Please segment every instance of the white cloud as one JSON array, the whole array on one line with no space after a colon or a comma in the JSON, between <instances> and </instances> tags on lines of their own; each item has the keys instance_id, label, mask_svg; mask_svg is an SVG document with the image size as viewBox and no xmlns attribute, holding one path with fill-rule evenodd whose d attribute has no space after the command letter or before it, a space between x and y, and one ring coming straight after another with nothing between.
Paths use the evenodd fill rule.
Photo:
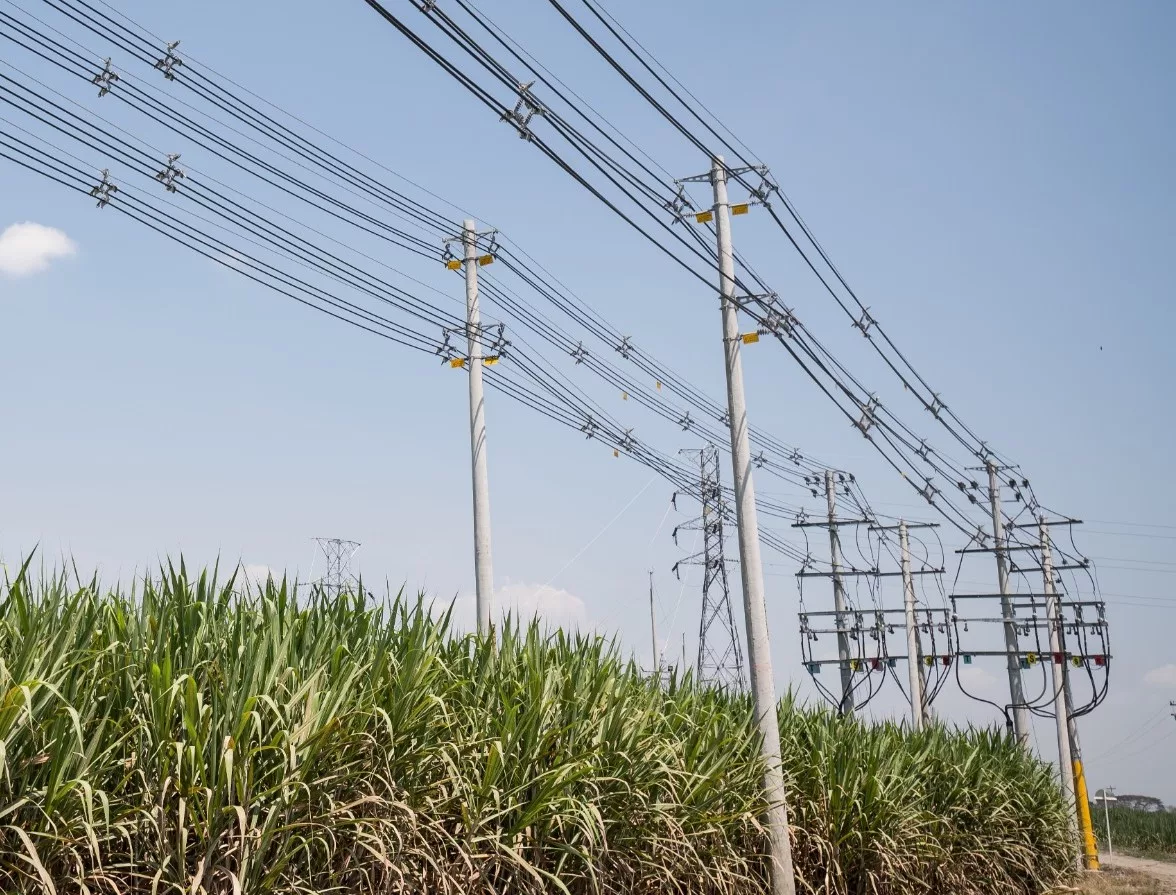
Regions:
<instances>
[{"instance_id":1,"label":"white cloud","mask_svg":"<svg viewBox=\"0 0 1176 895\"><path fill-rule=\"evenodd\" d=\"M588 620L584 600L566 590L539 585L509 582L494 590L494 614L500 616L509 612L523 624L536 617L553 627L572 628L583 627Z\"/></svg>"},{"instance_id":2,"label":"white cloud","mask_svg":"<svg viewBox=\"0 0 1176 895\"><path fill-rule=\"evenodd\" d=\"M839 653L837 643L833 636L827 635L818 639L818 645L811 648L812 659L819 661L829 661L839 659ZM837 671L836 667L833 670Z\"/></svg>"},{"instance_id":3,"label":"white cloud","mask_svg":"<svg viewBox=\"0 0 1176 895\"><path fill-rule=\"evenodd\" d=\"M1144 681L1147 685L1159 688L1176 688L1176 664L1168 664L1151 670L1144 675Z\"/></svg>"},{"instance_id":4,"label":"white cloud","mask_svg":"<svg viewBox=\"0 0 1176 895\"><path fill-rule=\"evenodd\" d=\"M30 222L10 224L0 235L0 272L13 277L24 276L45 271L53 260L73 256L76 252L76 247L72 240L61 230Z\"/></svg>"},{"instance_id":5,"label":"white cloud","mask_svg":"<svg viewBox=\"0 0 1176 895\"><path fill-rule=\"evenodd\" d=\"M244 582L248 582L250 587L263 588L272 576L276 582L280 581L280 576L276 575L271 568L263 564L243 564L239 567L238 576Z\"/></svg>"},{"instance_id":6,"label":"white cloud","mask_svg":"<svg viewBox=\"0 0 1176 895\"><path fill-rule=\"evenodd\" d=\"M227 267L239 271L252 271L253 267L246 261L245 256L233 249L228 249L230 250L218 252L214 257L221 263Z\"/></svg>"},{"instance_id":7,"label":"white cloud","mask_svg":"<svg viewBox=\"0 0 1176 895\"><path fill-rule=\"evenodd\" d=\"M508 582L495 589L492 600L492 617L499 620L509 613L514 621L523 626L536 618L546 627L553 629L558 628L571 630L588 628L586 605L582 599L566 590L544 585ZM461 594L454 603L454 619L461 630L473 626L476 613L475 596L468 594ZM434 604L434 612L444 611L445 605Z\"/></svg>"},{"instance_id":8,"label":"white cloud","mask_svg":"<svg viewBox=\"0 0 1176 895\"><path fill-rule=\"evenodd\" d=\"M958 673L964 688L971 692L991 692L999 681L992 673L977 665L961 666Z\"/></svg>"}]
</instances>

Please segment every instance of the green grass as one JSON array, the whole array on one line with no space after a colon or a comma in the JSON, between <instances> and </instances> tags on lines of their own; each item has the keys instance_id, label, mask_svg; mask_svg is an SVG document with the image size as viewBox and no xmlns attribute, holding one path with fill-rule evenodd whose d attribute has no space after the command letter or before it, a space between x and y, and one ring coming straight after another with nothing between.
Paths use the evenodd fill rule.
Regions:
<instances>
[{"instance_id":1,"label":"green grass","mask_svg":"<svg viewBox=\"0 0 1176 895\"><path fill-rule=\"evenodd\" d=\"M1149 857L1167 860L1176 860L1176 812L1145 812L1113 807L1109 811L1112 844L1114 848ZM1092 821L1101 847L1106 848L1106 815L1100 802L1092 805Z\"/></svg>"},{"instance_id":2,"label":"green grass","mask_svg":"<svg viewBox=\"0 0 1176 895\"><path fill-rule=\"evenodd\" d=\"M397 599L376 607L352 597L299 596L282 583L242 597L212 572L190 578L181 567L126 591L54 576L35 584L20 575L0 592L0 892L337 893L765 893L759 756L748 699L696 687L689 677L661 688L604 640L509 626L492 643L451 633L447 617L435 618L420 600ZM800 891L862 894L1042 892L1065 877L1074 857L1063 804L1048 766L1029 757L1001 732L934 728L912 735L891 724L869 726L784 701L779 713Z\"/></svg>"}]
</instances>

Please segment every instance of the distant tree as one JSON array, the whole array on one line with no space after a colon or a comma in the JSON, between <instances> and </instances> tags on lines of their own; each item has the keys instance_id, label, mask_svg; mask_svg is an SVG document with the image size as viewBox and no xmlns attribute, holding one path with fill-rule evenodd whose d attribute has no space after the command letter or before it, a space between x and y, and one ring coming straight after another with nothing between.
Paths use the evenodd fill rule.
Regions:
<instances>
[{"instance_id":1,"label":"distant tree","mask_svg":"<svg viewBox=\"0 0 1176 895\"><path fill-rule=\"evenodd\" d=\"M1166 809L1161 799L1150 796L1134 794L1124 794L1117 797L1118 801L1117 807L1143 812L1152 813L1164 812Z\"/></svg>"}]
</instances>

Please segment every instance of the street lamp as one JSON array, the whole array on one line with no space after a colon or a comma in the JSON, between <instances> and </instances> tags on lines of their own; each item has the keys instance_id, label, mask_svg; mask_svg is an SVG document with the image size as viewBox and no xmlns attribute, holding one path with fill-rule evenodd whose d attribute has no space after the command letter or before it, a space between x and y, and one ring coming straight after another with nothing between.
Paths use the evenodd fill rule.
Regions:
<instances>
[{"instance_id":1,"label":"street lamp","mask_svg":"<svg viewBox=\"0 0 1176 895\"><path fill-rule=\"evenodd\" d=\"M1106 787L1097 792L1095 798L1103 800L1104 806L1104 811L1106 822L1107 846L1108 855L1113 855L1113 850L1111 836L1111 828L1109 816L1109 802L1118 800L1113 794L1113 788Z\"/></svg>"}]
</instances>

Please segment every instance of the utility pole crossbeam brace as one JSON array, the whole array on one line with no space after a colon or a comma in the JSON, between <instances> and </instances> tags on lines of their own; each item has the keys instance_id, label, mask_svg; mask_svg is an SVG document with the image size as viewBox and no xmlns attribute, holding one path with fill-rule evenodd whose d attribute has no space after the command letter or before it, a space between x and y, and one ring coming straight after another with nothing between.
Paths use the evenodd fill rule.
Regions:
<instances>
[{"instance_id":1,"label":"utility pole crossbeam brace","mask_svg":"<svg viewBox=\"0 0 1176 895\"><path fill-rule=\"evenodd\" d=\"M1009 575L1006 539L1001 506L1000 483L996 465L989 461L987 468L989 479L989 492L998 576L1006 650L1008 654L1008 673L1010 685L1010 699L1013 717L1013 726L1018 743L1028 750L1031 731L1029 713L1024 693L1019 657L1019 648L1016 625L1010 598Z\"/></svg>"},{"instance_id":2,"label":"utility pole crossbeam brace","mask_svg":"<svg viewBox=\"0 0 1176 895\"><path fill-rule=\"evenodd\" d=\"M792 859L771 654L767 628L765 596L740 349L741 345L737 306L734 299L735 279L727 183L727 170L721 155L713 158L710 174L714 200L713 212L717 239L725 363L734 486L751 687L765 770L764 774L772 895L795 895L796 890Z\"/></svg>"},{"instance_id":3,"label":"utility pole crossbeam brace","mask_svg":"<svg viewBox=\"0 0 1176 895\"><path fill-rule=\"evenodd\" d=\"M473 496L473 514L477 631L481 637L490 633L493 582L485 411L483 384L483 356L478 289L478 235L474 220L466 219L463 224L462 240L466 298L471 452Z\"/></svg>"}]
</instances>

